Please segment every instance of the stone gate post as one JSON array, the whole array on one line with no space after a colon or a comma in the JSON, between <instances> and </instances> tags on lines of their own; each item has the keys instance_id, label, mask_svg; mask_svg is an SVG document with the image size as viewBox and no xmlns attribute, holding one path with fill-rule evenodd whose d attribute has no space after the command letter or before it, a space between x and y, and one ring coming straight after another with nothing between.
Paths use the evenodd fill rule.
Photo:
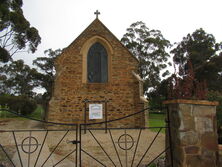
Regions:
<instances>
[{"instance_id":1,"label":"stone gate post","mask_svg":"<svg viewBox=\"0 0 222 167\"><path fill-rule=\"evenodd\" d=\"M216 167L218 162L217 163L218 142L217 137L216 114L216 107L218 104L217 102L213 102L201 100L171 100L163 102L168 106L171 131L171 140L173 159L173 167ZM167 156L168 160L166 161L170 162L169 156Z\"/></svg>"}]
</instances>

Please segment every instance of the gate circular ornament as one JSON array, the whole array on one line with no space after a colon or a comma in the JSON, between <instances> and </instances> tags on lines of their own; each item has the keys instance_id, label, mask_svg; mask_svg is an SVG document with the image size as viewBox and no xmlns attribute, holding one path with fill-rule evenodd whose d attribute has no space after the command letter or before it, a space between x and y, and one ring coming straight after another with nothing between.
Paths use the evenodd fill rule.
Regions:
<instances>
[{"instance_id":1,"label":"gate circular ornament","mask_svg":"<svg viewBox=\"0 0 222 167\"><path fill-rule=\"evenodd\" d=\"M21 147L23 151L24 152L28 154L30 154L34 153L37 149L39 144L38 143L37 139L35 137L29 136L30 137L26 137L23 141L22 140Z\"/></svg>"},{"instance_id":2,"label":"gate circular ornament","mask_svg":"<svg viewBox=\"0 0 222 167\"><path fill-rule=\"evenodd\" d=\"M134 143L133 137L128 134L124 134L120 136L118 140L118 144L121 149L125 150L129 150L133 147Z\"/></svg>"}]
</instances>

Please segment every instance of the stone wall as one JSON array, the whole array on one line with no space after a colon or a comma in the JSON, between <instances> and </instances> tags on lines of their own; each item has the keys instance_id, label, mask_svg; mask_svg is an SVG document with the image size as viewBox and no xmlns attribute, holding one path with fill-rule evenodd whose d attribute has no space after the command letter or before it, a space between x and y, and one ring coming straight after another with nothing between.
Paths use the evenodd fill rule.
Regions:
<instances>
[{"instance_id":1,"label":"stone wall","mask_svg":"<svg viewBox=\"0 0 222 167\"><path fill-rule=\"evenodd\" d=\"M217 146L219 147L219 151L218 156L219 165L217 166L222 167L222 145Z\"/></svg>"},{"instance_id":2,"label":"stone wall","mask_svg":"<svg viewBox=\"0 0 222 167\"><path fill-rule=\"evenodd\" d=\"M48 121L71 123L84 123L84 105L83 100L87 99L97 101L108 100L107 106L108 110L108 120L116 119L139 111L144 108L144 102L140 100L139 87L139 82L131 71L138 72L138 61L131 54L108 29L97 19L70 45L65 49L64 49L62 54L56 59L56 74L53 97L51 99L49 104ZM87 53L90 46L96 42L100 42L106 48L108 55L108 83L88 83L86 78L87 74L86 64L87 60ZM144 126L144 114L139 114L141 115L125 119L109 125L117 127L124 126L132 127L139 126ZM92 123L100 121L104 121L104 119L95 121L87 119L87 123Z\"/></svg>"},{"instance_id":3,"label":"stone wall","mask_svg":"<svg viewBox=\"0 0 222 167\"><path fill-rule=\"evenodd\" d=\"M215 102L202 101L182 100L174 100L170 101L166 101L165 104L167 104L169 109L170 118L171 138L173 158L173 163L174 167L214 167L218 166L218 161L217 157L218 151L217 130L216 121L216 107L217 103ZM169 163L169 156L168 161Z\"/></svg>"}]
</instances>

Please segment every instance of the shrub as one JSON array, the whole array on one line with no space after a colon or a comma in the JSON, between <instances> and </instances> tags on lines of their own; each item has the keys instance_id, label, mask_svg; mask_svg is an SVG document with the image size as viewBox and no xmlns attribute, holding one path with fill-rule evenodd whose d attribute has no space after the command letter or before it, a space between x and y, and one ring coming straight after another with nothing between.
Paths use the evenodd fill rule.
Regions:
<instances>
[{"instance_id":1,"label":"shrub","mask_svg":"<svg viewBox=\"0 0 222 167\"><path fill-rule=\"evenodd\" d=\"M31 113L34 112L37 106L36 102L33 100L27 97L23 96L13 96L3 95L5 96L0 96L0 104L2 107L6 107L10 109L9 110L13 111L19 114L26 115Z\"/></svg>"},{"instance_id":2,"label":"shrub","mask_svg":"<svg viewBox=\"0 0 222 167\"><path fill-rule=\"evenodd\" d=\"M220 92L214 91L210 91L208 95L208 99L212 101L217 101L219 102L219 106L217 106L217 118L218 134L218 140L221 145L222 143L222 94Z\"/></svg>"}]
</instances>

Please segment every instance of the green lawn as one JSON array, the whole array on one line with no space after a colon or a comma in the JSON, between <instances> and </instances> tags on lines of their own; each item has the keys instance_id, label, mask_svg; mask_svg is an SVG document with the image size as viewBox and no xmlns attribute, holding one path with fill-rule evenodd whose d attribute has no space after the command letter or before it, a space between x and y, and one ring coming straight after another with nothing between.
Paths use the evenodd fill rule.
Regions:
<instances>
[{"instance_id":1,"label":"green lawn","mask_svg":"<svg viewBox=\"0 0 222 167\"><path fill-rule=\"evenodd\" d=\"M44 111L41 105L38 105L36 109L33 113L26 115L28 117L38 119L42 119L42 115ZM26 118L19 117L16 115L9 112L4 111L0 111L0 118L15 118L24 119Z\"/></svg>"},{"instance_id":2,"label":"green lawn","mask_svg":"<svg viewBox=\"0 0 222 167\"><path fill-rule=\"evenodd\" d=\"M40 120L42 119L42 115L44 111L43 107L40 105L38 105L35 111L32 113L26 116Z\"/></svg>"},{"instance_id":3,"label":"green lawn","mask_svg":"<svg viewBox=\"0 0 222 167\"><path fill-rule=\"evenodd\" d=\"M149 116L149 127L164 127L166 126L165 119L165 114L159 113L150 113ZM159 128L151 128L151 130L156 132L159 131ZM165 128L164 128L160 131L164 133L165 132Z\"/></svg>"},{"instance_id":4,"label":"green lawn","mask_svg":"<svg viewBox=\"0 0 222 167\"><path fill-rule=\"evenodd\" d=\"M149 127L164 127L165 125L165 114L155 113L150 113L149 116ZM38 105L38 106L34 112L26 116L28 117L37 119L41 120L42 119L42 115L44 111L41 105ZM0 110L0 118L14 118L18 116L15 115L14 114L7 112L1 112ZM158 128L151 128L151 130L156 132L160 129ZM165 128L161 130L161 132L165 133ZM26 119L24 118L18 117L19 119Z\"/></svg>"}]
</instances>

